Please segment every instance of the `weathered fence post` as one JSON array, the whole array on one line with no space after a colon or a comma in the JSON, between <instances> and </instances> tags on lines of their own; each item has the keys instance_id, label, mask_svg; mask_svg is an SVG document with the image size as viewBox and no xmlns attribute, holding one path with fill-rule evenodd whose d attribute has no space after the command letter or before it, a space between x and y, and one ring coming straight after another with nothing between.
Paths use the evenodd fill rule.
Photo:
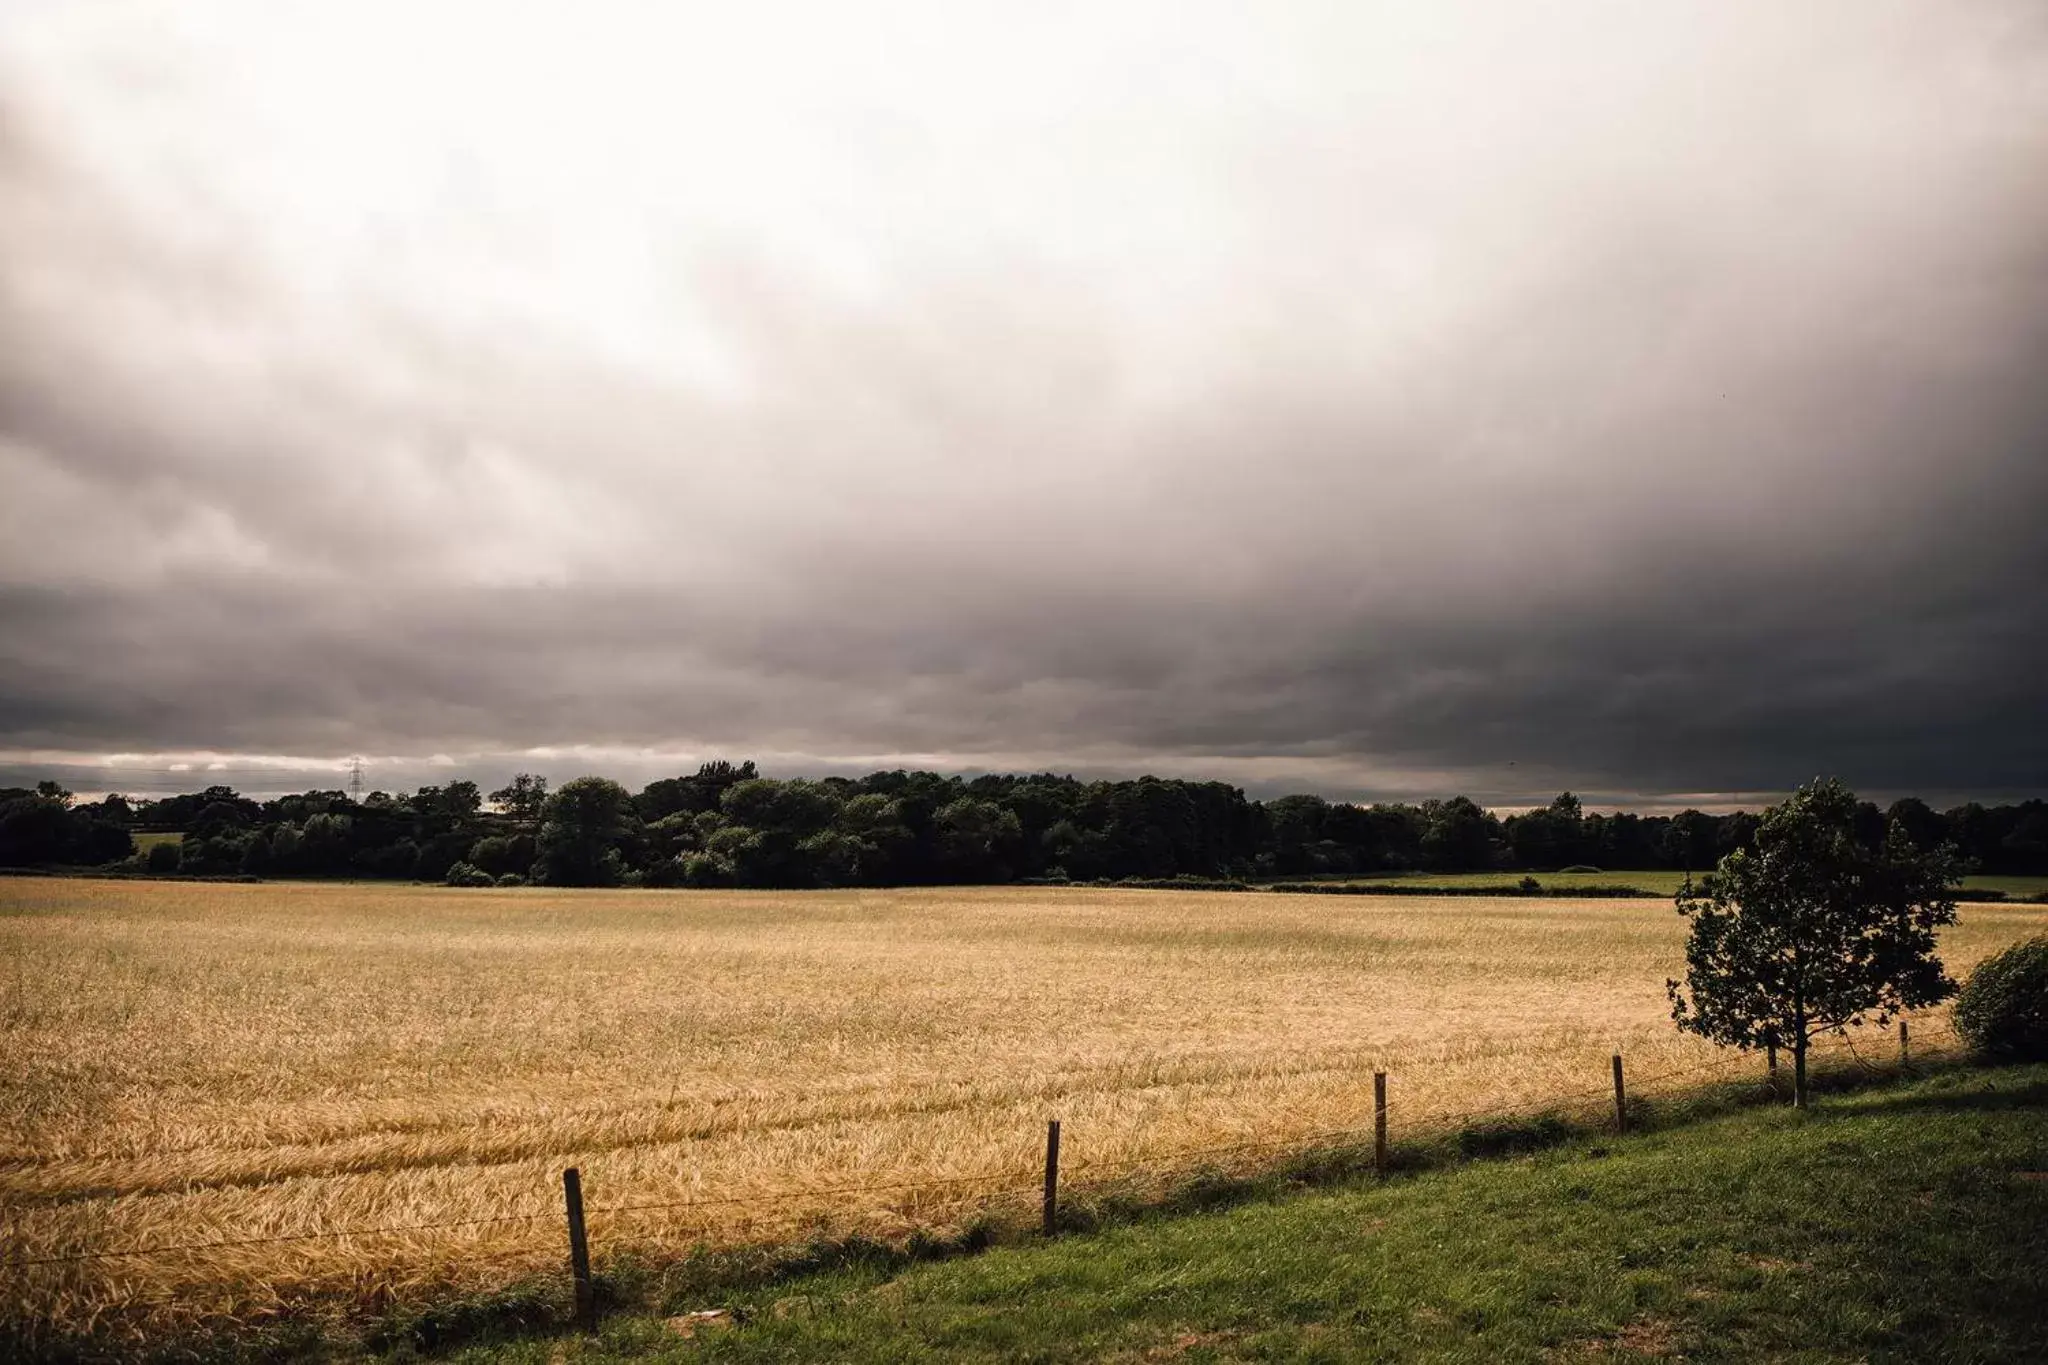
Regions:
<instances>
[{"instance_id":1,"label":"weathered fence post","mask_svg":"<svg viewBox=\"0 0 2048 1365\"><path fill-rule=\"evenodd\" d=\"M1617 1132L1626 1132L1628 1124L1624 1083L1622 1054L1616 1052L1612 1058L1612 1070L1615 1104Z\"/></svg>"},{"instance_id":2,"label":"weathered fence post","mask_svg":"<svg viewBox=\"0 0 2048 1365\"><path fill-rule=\"evenodd\" d=\"M1387 1074L1382 1071L1375 1071L1374 1076L1375 1141L1375 1171L1381 1178L1387 1174L1388 1166L1387 1079Z\"/></svg>"},{"instance_id":3,"label":"weathered fence post","mask_svg":"<svg viewBox=\"0 0 2048 1365\"><path fill-rule=\"evenodd\" d=\"M1043 1195L1042 1226L1044 1236L1049 1237L1054 1236L1056 1221L1061 1124L1059 1119L1048 1120Z\"/></svg>"},{"instance_id":4,"label":"weathered fence post","mask_svg":"<svg viewBox=\"0 0 2048 1365\"><path fill-rule=\"evenodd\" d=\"M575 1318L588 1333L598 1331L598 1293L590 1278L590 1238L584 1229L584 1178L573 1165L561 1174L561 1199L569 1211L569 1275L575 1279Z\"/></svg>"},{"instance_id":5,"label":"weathered fence post","mask_svg":"<svg viewBox=\"0 0 2048 1365\"><path fill-rule=\"evenodd\" d=\"M596 1302L591 1272L579 1170L567 1167L562 1174L568 1225L577 1322L587 1331L593 1333L597 1331Z\"/></svg>"},{"instance_id":6,"label":"weathered fence post","mask_svg":"<svg viewBox=\"0 0 2048 1365\"><path fill-rule=\"evenodd\" d=\"M1901 1067L1910 1067L1909 1026L1907 1020L1901 1019L1898 1026L1899 1050Z\"/></svg>"}]
</instances>

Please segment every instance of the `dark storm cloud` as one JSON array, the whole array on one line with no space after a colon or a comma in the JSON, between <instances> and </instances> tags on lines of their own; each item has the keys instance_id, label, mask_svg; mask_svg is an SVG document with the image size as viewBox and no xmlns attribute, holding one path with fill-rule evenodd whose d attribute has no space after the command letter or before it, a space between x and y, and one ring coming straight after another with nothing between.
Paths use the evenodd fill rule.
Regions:
<instances>
[{"instance_id":1,"label":"dark storm cloud","mask_svg":"<svg viewBox=\"0 0 2048 1365\"><path fill-rule=\"evenodd\" d=\"M1512 801L1567 785L1615 795L1768 792L1828 770L1874 790L2001 794L2048 787L2048 594L2048 25L2022 6L1584 7L1569 25L1419 6L1363 18L1344 6L1033 22L1009 68L959 69L974 22L956 7L874 12L879 48L791 50L766 29L727 33L726 65L787 56L765 93L703 67L710 93L642 55L655 11L602 12L590 50L556 54L551 27L511 21L449 101L433 62L387 70L377 108L338 103L392 30L382 12L307 38L265 6L163 32L47 11L1 29L0 350L0 768L143 788L214 769L255 790L340 779L307 759L366 751L388 786L526 766L650 777L714 749L816 771L890 764L1179 772L1361 795L1456 790ZM569 84L536 112L535 76Z\"/></svg>"}]
</instances>

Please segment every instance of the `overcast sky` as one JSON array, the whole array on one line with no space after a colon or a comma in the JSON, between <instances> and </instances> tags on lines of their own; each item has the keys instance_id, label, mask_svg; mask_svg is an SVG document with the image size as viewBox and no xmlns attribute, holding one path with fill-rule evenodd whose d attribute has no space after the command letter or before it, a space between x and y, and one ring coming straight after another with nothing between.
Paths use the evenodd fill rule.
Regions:
<instances>
[{"instance_id":1,"label":"overcast sky","mask_svg":"<svg viewBox=\"0 0 2048 1365\"><path fill-rule=\"evenodd\" d=\"M1221 776L1255 790L1523 801L1571 786L1608 801L1746 800L1827 771L1869 792L1997 798L2048 791L2048 15L2041 0L1615 3L572 4L0 1L0 782L56 773L83 790L331 785L352 751L384 788L521 769L645 780L724 754L786 774L913 766Z\"/></svg>"}]
</instances>

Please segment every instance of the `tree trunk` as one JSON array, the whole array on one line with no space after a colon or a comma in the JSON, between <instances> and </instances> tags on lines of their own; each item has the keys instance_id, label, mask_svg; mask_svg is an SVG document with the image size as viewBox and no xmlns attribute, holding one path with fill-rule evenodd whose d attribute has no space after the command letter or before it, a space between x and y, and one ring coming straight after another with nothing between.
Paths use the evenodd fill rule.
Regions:
<instances>
[{"instance_id":1,"label":"tree trunk","mask_svg":"<svg viewBox=\"0 0 2048 1365\"><path fill-rule=\"evenodd\" d=\"M1806 1057L1809 1034L1802 979L1794 983L1792 1031L1792 1043L1794 1051L1794 1106L1798 1111L1807 1108L1807 1090Z\"/></svg>"}]
</instances>

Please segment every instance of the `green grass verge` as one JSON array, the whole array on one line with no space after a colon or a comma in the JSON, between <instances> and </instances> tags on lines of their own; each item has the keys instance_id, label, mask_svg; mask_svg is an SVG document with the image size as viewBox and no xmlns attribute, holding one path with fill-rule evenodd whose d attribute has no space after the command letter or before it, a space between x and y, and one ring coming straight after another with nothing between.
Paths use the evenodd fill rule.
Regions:
<instances>
[{"instance_id":1,"label":"green grass verge","mask_svg":"<svg viewBox=\"0 0 2048 1365\"><path fill-rule=\"evenodd\" d=\"M739 1324L683 1339L657 1315L615 1317L595 1340L563 1335L473 1348L457 1358L477 1362L609 1361L1292 1360L1859 1360L2023 1361L2048 1359L2048 1066L1947 1072L1918 1082L1822 1098L1809 1114L1759 1107L1618 1140L1580 1137L1532 1155L1269 1199L1213 1213L1153 1218L1047 1244L1001 1247L967 1259L909 1264L881 1257L724 1296ZM683 1298L669 1312L714 1306Z\"/></svg>"}]
</instances>

